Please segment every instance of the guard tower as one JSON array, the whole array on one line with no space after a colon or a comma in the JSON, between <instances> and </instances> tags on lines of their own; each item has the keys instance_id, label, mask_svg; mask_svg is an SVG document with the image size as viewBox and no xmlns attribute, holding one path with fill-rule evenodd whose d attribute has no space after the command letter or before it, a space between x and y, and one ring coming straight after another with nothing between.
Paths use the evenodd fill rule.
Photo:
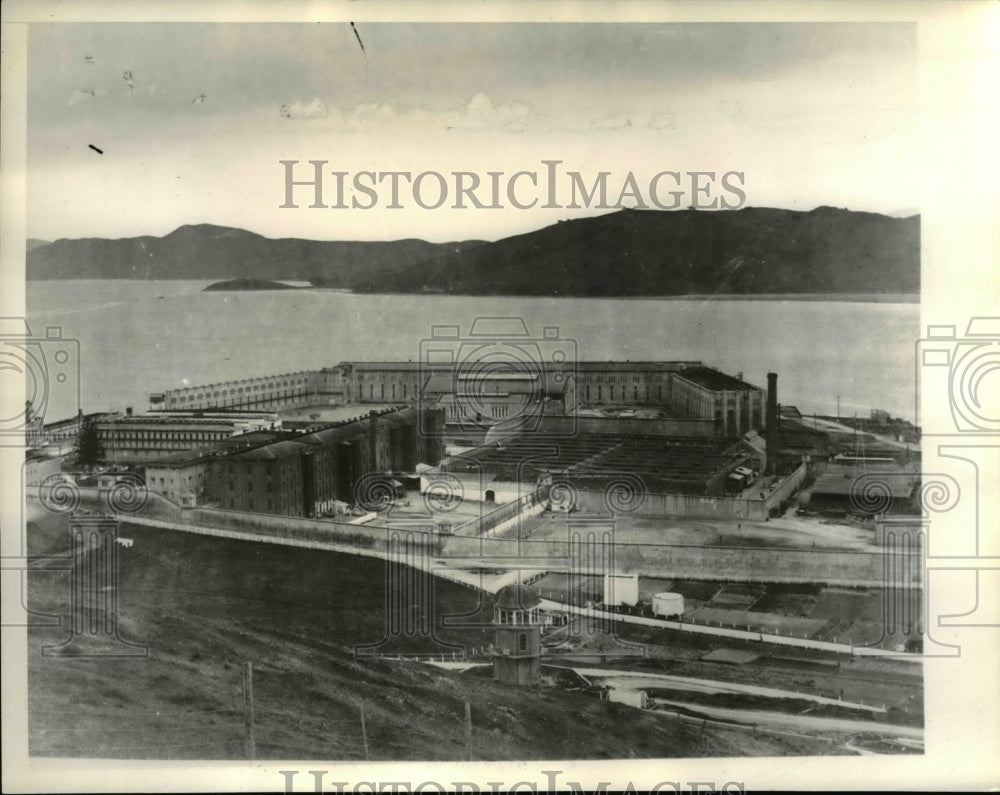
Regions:
<instances>
[{"instance_id":1,"label":"guard tower","mask_svg":"<svg viewBox=\"0 0 1000 795\"><path fill-rule=\"evenodd\" d=\"M538 615L539 597L531 589L519 583L502 588L496 596L493 621L495 628L494 653L494 680L504 683L519 685L533 685L539 683L541 676L541 644L540 640L541 626Z\"/></svg>"}]
</instances>

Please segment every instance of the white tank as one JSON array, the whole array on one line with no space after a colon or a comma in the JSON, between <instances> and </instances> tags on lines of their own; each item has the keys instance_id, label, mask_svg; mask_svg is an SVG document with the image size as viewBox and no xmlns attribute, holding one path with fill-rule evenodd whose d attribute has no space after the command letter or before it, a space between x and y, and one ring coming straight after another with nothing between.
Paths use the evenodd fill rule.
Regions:
<instances>
[{"instance_id":1,"label":"white tank","mask_svg":"<svg viewBox=\"0 0 1000 795\"><path fill-rule=\"evenodd\" d=\"M684 599L682 595L678 593L668 592L662 592L654 595L652 603L652 608L654 615L664 617L679 616L684 614Z\"/></svg>"},{"instance_id":2,"label":"white tank","mask_svg":"<svg viewBox=\"0 0 1000 795\"><path fill-rule=\"evenodd\" d=\"M603 600L606 605L622 605L635 606L639 600L639 574L604 574L604 593Z\"/></svg>"}]
</instances>

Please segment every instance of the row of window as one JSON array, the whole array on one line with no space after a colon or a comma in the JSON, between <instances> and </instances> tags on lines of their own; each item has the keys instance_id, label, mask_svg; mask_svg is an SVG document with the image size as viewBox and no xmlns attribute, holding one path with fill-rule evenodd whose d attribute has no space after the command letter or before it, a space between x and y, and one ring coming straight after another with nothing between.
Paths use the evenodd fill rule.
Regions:
<instances>
[{"instance_id":1,"label":"row of window","mask_svg":"<svg viewBox=\"0 0 1000 795\"><path fill-rule=\"evenodd\" d=\"M266 491L270 493L273 489L271 480L269 477L266 482ZM249 493L253 491L253 480L247 480L247 484L246 491ZM228 482L228 486L229 492L233 492L234 488L234 482L231 478ZM284 478L282 478L281 486L284 488L285 484Z\"/></svg>"},{"instance_id":2,"label":"row of window","mask_svg":"<svg viewBox=\"0 0 1000 795\"><path fill-rule=\"evenodd\" d=\"M660 374L653 376L644 376L633 374L593 374L584 372L579 376L582 381L593 383L622 384L637 384L643 381L647 381L654 380L658 382L662 382L666 379L666 375Z\"/></svg>"},{"instance_id":3,"label":"row of window","mask_svg":"<svg viewBox=\"0 0 1000 795\"><path fill-rule=\"evenodd\" d=\"M244 392L261 391L266 389L285 388L304 385L308 380L303 377L291 379L287 379L280 381L267 381L244 387L233 387L228 389L216 390L212 392L211 396L216 397L232 394L243 394ZM191 399L203 399L210 396L207 391L194 394L186 392L172 391L170 395L179 397L183 401L187 396Z\"/></svg>"},{"instance_id":4,"label":"row of window","mask_svg":"<svg viewBox=\"0 0 1000 795\"><path fill-rule=\"evenodd\" d=\"M151 486L154 486L158 484L162 486L167 484L167 479L163 477L150 477L147 483ZM190 474L188 474L182 478L183 482L190 484L193 479L195 479L200 482L204 479L200 472L197 478ZM174 486L174 479L172 476L169 480L169 485Z\"/></svg>"},{"instance_id":5,"label":"row of window","mask_svg":"<svg viewBox=\"0 0 1000 795\"><path fill-rule=\"evenodd\" d=\"M397 399L397 385L394 381L391 385L390 395L386 395L386 383L380 385L379 397L384 400L388 398L393 400ZM408 398L408 391L407 384L401 384L401 391L399 398L404 400ZM368 384L368 396L370 400L375 398L375 384ZM358 387L358 396L364 398L364 389L359 380ZM413 385L412 394L415 397L417 393L416 385Z\"/></svg>"},{"instance_id":6,"label":"row of window","mask_svg":"<svg viewBox=\"0 0 1000 795\"><path fill-rule=\"evenodd\" d=\"M380 373L367 373L363 374L359 374L358 377L359 383L363 380L373 381L383 379L387 377L396 379L403 378L409 378L413 383L417 383L418 377L416 374L411 374L401 375L395 374L387 376Z\"/></svg>"},{"instance_id":7,"label":"row of window","mask_svg":"<svg viewBox=\"0 0 1000 795\"><path fill-rule=\"evenodd\" d=\"M631 400L638 401L640 398L640 391L638 387L633 387ZM585 385L585 400L590 401L592 397L591 385ZM599 401L603 400L603 387L599 385L596 388L596 399ZM616 391L614 386L609 386L609 400L614 401L616 398ZM627 387L622 387L619 394L619 399L623 400L627 399ZM662 386L657 386L657 400L662 400ZM648 399L650 390L646 389L644 399Z\"/></svg>"},{"instance_id":8,"label":"row of window","mask_svg":"<svg viewBox=\"0 0 1000 795\"><path fill-rule=\"evenodd\" d=\"M289 479L289 475L286 468L282 467L278 469L277 478L272 478L272 471L267 471L265 481L267 491L271 491L272 483L276 480L281 489L285 487ZM229 489L233 491L234 485L234 478L238 477L239 474L230 469L224 473L219 471L218 476L221 481L224 476L228 481ZM248 490L252 490L252 486L253 480L250 476L250 472L248 470L247 475Z\"/></svg>"},{"instance_id":9,"label":"row of window","mask_svg":"<svg viewBox=\"0 0 1000 795\"><path fill-rule=\"evenodd\" d=\"M116 440L164 442L169 441L215 441L227 438L231 434L227 431L209 431L187 432L159 431L120 431L108 429L101 429L100 434L102 441Z\"/></svg>"},{"instance_id":10,"label":"row of window","mask_svg":"<svg viewBox=\"0 0 1000 795\"><path fill-rule=\"evenodd\" d=\"M524 615L524 611L518 610L512 610L510 611L501 609L497 611L497 623L505 625L522 625L532 623L537 623L538 619L537 610L531 610L527 616Z\"/></svg>"},{"instance_id":11,"label":"row of window","mask_svg":"<svg viewBox=\"0 0 1000 795\"><path fill-rule=\"evenodd\" d=\"M189 402L193 403L212 398L223 398L267 391L269 398L288 396L287 393L281 394L276 394L273 390L279 387L267 387L259 385L254 387L245 387L234 388L227 390L217 390L210 394L206 393L200 393L196 395L181 395L177 398L177 402L182 403Z\"/></svg>"}]
</instances>

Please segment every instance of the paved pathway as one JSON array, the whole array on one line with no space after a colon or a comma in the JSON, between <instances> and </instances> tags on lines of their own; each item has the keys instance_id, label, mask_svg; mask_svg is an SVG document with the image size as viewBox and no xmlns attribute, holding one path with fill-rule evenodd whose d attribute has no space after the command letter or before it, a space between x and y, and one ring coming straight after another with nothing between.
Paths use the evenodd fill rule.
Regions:
<instances>
[{"instance_id":1,"label":"paved pathway","mask_svg":"<svg viewBox=\"0 0 1000 795\"><path fill-rule=\"evenodd\" d=\"M845 701L811 694L746 684L664 674L635 673L610 669L572 668L575 672L586 678L616 688L634 690L667 687L705 693L729 693L753 695L772 698L808 700L818 704L844 707L878 713L885 713L885 707Z\"/></svg>"},{"instance_id":2,"label":"paved pathway","mask_svg":"<svg viewBox=\"0 0 1000 795\"><path fill-rule=\"evenodd\" d=\"M874 647L862 647L804 638L800 638L720 627L714 627L597 610L593 608L584 608L543 599L542 606L547 609L573 613L590 616L597 620L619 621L653 627L753 641L826 651L838 654L846 654L858 657L878 657L896 659L919 664L922 658L918 655L902 653Z\"/></svg>"},{"instance_id":3,"label":"paved pathway","mask_svg":"<svg viewBox=\"0 0 1000 795\"><path fill-rule=\"evenodd\" d=\"M731 720L750 725L784 725L811 732L833 732L854 734L873 733L886 734L922 740L924 736L923 728L859 720L792 714L763 710L746 710L704 706L697 704L653 698L654 704L684 708L711 718Z\"/></svg>"}]
</instances>

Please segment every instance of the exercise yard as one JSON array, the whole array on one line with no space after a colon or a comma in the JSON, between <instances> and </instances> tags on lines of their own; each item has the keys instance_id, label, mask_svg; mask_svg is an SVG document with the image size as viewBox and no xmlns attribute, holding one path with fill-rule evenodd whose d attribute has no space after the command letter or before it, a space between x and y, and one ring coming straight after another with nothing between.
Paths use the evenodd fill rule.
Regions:
<instances>
[{"instance_id":1,"label":"exercise yard","mask_svg":"<svg viewBox=\"0 0 1000 795\"><path fill-rule=\"evenodd\" d=\"M862 527L785 517L764 522L675 517L640 517L618 514L613 520L615 540L617 544L677 544L681 545L814 548L869 551L873 550L874 530ZM567 539L568 525L600 519L595 514L575 513L542 516L531 522L530 540L539 541L561 541Z\"/></svg>"}]
</instances>

